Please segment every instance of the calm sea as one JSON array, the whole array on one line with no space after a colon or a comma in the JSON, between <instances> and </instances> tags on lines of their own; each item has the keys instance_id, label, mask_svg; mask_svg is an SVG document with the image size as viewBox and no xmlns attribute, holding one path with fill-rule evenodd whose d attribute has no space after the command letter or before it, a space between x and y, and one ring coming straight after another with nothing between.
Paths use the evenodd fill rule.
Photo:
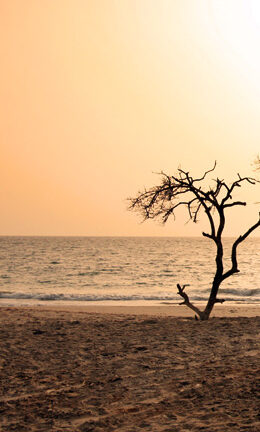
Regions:
<instances>
[{"instance_id":1,"label":"calm sea","mask_svg":"<svg viewBox=\"0 0 260 432\"><path fill-rule=\"evenodd\" d=\"M141 300L147 302L156 301L160 302L167 301L177 302L180 300L176 292L176 282L191 284L187 290L194 302L207 300L215 267L214 254L214 245L206 238L102 237L0 237L0 298L10 299L33 299L39 302L48 300L51 302L56 300L73 301L126 301ZM253 238L245 241L238 250L238 254L240 273L226 280L221 287L221 297L240 303L256 303L260 301L260 238ZM225 264L228 268L232 239L225 239Z\"/></svg>"}]
</instances>

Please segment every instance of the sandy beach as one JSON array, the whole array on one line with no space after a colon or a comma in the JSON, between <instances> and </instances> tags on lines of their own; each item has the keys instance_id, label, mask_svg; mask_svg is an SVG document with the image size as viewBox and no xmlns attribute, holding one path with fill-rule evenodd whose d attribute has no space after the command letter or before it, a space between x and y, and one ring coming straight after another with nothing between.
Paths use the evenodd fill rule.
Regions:
<instances>
[{"instance_id":1,"label":"sandy beach","mask_svg":"<svg viewBox=\"0 0 260 432\"><path fill-rule=\"evenodd\" d=\"M1 353L0 362L1 391L0 400L0 428L1 432L22 431L84 432L119 431L131 432L138 431L172 432L193 431L260 431L259 409L260 383L259 341L260 333L259 307L221 306L216 308L214 317L208 322L197 322L186 308L167 305L144 307L128 307L104 306L74 307L58 305L54 307L44 305L40 307L0 307L0 323Z\"/></svg>"}]
</instances>

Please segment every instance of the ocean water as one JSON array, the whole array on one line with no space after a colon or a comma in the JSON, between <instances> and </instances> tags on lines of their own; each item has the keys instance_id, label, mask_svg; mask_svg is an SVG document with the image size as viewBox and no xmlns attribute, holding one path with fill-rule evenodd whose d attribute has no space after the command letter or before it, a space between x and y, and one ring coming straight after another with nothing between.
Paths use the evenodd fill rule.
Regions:
<instances>
[{"instance_id":1,"label":"ocean water","mask_svg":"<svg viewBox=\"0 0 260 432\"><path fill-rule=\"evenodd\" d=\"M205 238L111 237L0 237L0 298L21 300L30 299L53 302L57 300L71 301L104 302L134 301L139 300L148 304L153 301L178 303L180 299L176 291L176 283L190 284L187 290L191 300L199 302L206 301L209 293L215 269L215 248L211 241ZM260 237L245 240L238 249L238 260L240 272L226 280L221 287L219 296L233 302L255 304L260 302ZM230 252L233 239L227 238L225 242L225 266L227 270L230 265Z\"/></svg>"}]
</instances>

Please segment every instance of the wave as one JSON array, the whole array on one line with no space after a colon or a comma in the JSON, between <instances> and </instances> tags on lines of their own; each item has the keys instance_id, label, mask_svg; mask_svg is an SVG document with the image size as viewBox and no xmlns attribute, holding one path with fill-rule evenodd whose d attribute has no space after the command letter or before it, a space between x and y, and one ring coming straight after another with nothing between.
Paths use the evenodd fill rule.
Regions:
<instances>
[{"instance_id":1,"label":"wave","mask_svg":"<svg viewBox=\"0 0 260 432\"><path fill-rule=\"evenodd\" d=\"M249 289L243 288L245 289L237 288L220 288L219 293L222 294L232 295L238 297L260 297L260 290L259 288ZM208 293L211 291L208 289L204 290L201 291L204 293Z\"/></svg>"},{"instance_id":2,"label":"wave","mask_svg":"<svg viewBox=\"0 0 260 432\"><path fill-rule=\"evenodd\" d=\"M234 295L244 297L259 297L260 295L260 290L259 288L253 289L237 289L227 288L225 289L221 289L221 293Z\"/></svg>"},{"instance_id":3,"label":"wave","mask_svg":"<svg viewBox=\"0 0 260 432\"><path fill-rule=\"evenodd\" d=\"M125 301L138 300L180 300L175 296L171 296L167 295L163 296L143 295L97 295L67 295L61 294L33 293L35 294L30 293L12 292L4 291L0 293L0 298L21 299L51 300L74 301L110 301L108 300L118 301L127 300Z\"/></svg>"},{"instance_id":4,"label":"wave","mask_svg":"<svg viewBox=\"0 0 260 432\"><path fill-rule=\"evenodd\" d=\"M118 295L67 295L54 293L50 294L44 293L28 293L14 292L2 291L0 294L0 298L11 299L23 299L43 301L85 301L89 302L96 301L175 301L179 303L181 299L176 295ZM243 303L256 303L260 301L258 298L252 298L230 297L225 300L229 301ZM194 296L190 295L191 301L203 302L207 302L209 296L201 296L197 295Z\"/></svg>"}]
</instances>

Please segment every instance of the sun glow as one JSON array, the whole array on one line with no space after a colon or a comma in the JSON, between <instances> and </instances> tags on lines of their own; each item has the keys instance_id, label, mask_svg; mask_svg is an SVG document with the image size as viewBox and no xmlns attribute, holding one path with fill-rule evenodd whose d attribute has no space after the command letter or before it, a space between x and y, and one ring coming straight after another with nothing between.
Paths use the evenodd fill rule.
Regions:
<instances>
[{"instance_id":1,"label":"sun glow","mask_svg":"<svg viewBox=\"0 0 260 432\"><path fill-rule=\"evenodd\" d=\"M260 27L260 1L258 0L251 0L249 3L249 9L250 7L252 21L256 23L256 25Z\"/></svg>"},{"instance_id":2,"label":"sun glow","mask_svg":"<svg viewBox=\"0 0 260 432\"><path fill-rule=\"evenodd\" d=\"M218 2L210 2L211 14L215 28L216 34L219 39L225 46L225 51L226 61L230 62L238 71L244 74L249 74L255 85L259 83L260 61L259 51L260 41L260 2L256 0L246 1L231 0L227 1L219 0Z\"/></svg>"},{"instance_id":3,"label":"sun glow","mask_svg":"<svg viewBox=\"0 0 260 432\"><path fill-rule=\"evenodd\" d=\"M125 197L133 195L141 185L148 185L156 180L152 172L164 171L170 173L180 165L198 176L217 159L220 170L217 174L232 182L234 172L252 175L252 163L259 152L260 132L260 0L146 0L140 1L118 0L62 0L62 9L59 2L38 2L14 0L1 3L0 23L1 79L0 129L1 141L0 178L1 186L1 234L123 235L200 235L200 226L184 225L182 219L164 228L155 224L139 225L126 210ZM254 216L249 206L243 210L244 219L238 217L228 233ZM255 193L252 189L251 202L259 201L259 192Z\"/></svg>"}]
</instances>

